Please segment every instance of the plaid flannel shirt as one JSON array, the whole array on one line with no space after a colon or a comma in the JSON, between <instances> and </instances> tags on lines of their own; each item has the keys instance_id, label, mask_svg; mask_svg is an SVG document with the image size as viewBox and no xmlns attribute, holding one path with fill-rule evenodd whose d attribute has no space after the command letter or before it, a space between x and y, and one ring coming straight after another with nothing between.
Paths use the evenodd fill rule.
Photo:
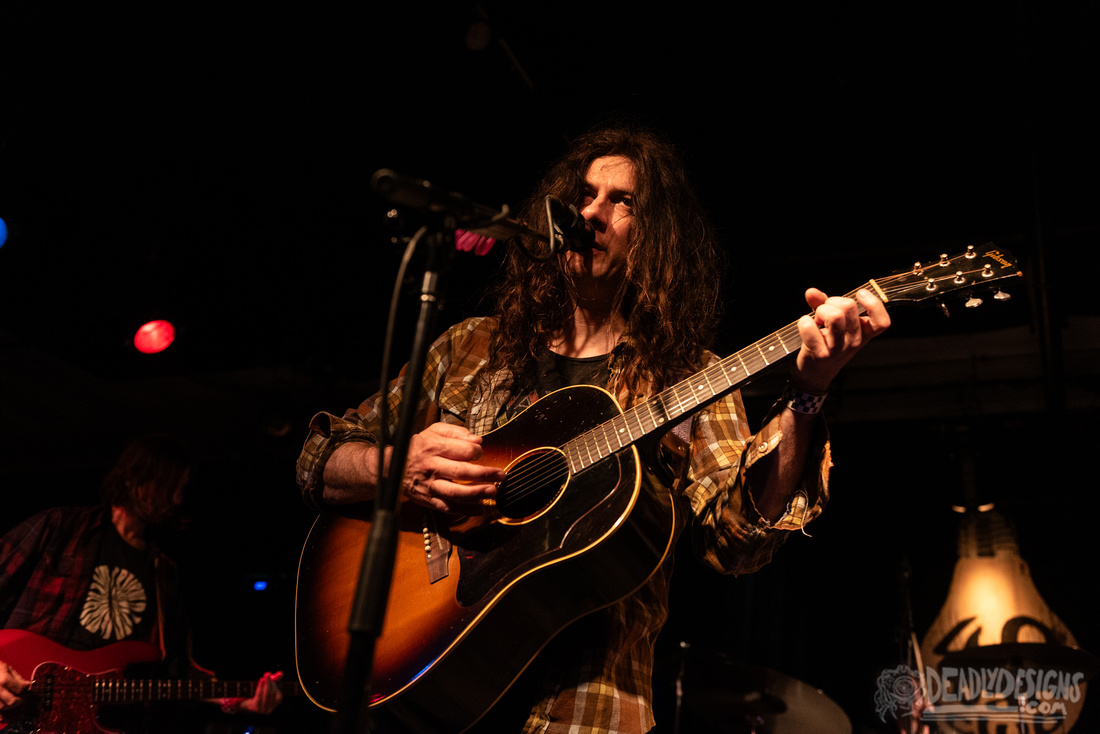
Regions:
<instances>
[{"instance_id":1,"label":"plaid flannel shirt","mask_svg":"<svg viewBox=\"0 0 1100 734\"><path fill-rule=\"evenodd\" d=\"M777 409L773 409L759 432L751 436L739 392L734 392L693 416L687 443L681 443L672 494L690 511L676 533L687 524L697 558L719 572L737 574L755 571L769 561L790 530L801 528L821 512L828 498L829 449L825 429L817 431L806 476L780 521L769 523L760 516L752 502L747 470L758 460L774 451L781 440ZM581 643L533 708L523 732L648 732L654 725L652 706L653 651L657 635L666 620L673 561L672 553L638 591L592 616L601 616L598 635ZM456 325L434 343L428 354L417 415L417 431L438 420L463 425L478 435L492 430L503 407L523 408L533 396L513 396L502 390L489 390L486 399L478 399L475 382L489 355L489 345L495 318L473 318ZM305 502L316 509L322 509L324 465L334 449L347 441L376 441L380 400L387 400L388 433L394 433L407 375L404 370L388 387L339 418L329 413L317 413L298 462L297 477ZM651 396L641 393L616 396L625 408ZM499 386L507 375L493 375L490 384Z\"/></svg>"}]
</instances>

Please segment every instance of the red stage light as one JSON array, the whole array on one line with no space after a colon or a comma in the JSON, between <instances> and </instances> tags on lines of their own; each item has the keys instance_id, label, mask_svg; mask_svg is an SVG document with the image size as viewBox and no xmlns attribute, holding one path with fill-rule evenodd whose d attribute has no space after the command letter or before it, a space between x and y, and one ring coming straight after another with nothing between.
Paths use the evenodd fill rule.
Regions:
<instances>
[{"instance_id":1,"label":"red stage light","mask_svg":"<svg viewBox=\"0 0 1100 734\"><path fill-rule=\"evenodd\" d=\"M136 332L134 338L134 346L140 353L151 354L163 351L174 341L175 331L171 323L165 320L155 320L143 324Z\"/></svg>"}]
</instances>

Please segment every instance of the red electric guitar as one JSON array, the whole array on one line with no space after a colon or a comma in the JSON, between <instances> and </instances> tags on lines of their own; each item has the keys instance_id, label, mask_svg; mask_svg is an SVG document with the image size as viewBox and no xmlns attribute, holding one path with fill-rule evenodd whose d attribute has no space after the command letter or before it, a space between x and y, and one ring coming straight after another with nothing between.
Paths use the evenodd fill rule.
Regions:
<instances>
[{"instance_id":1,"label":"red electric guitar","mask_svg":"<svg viewBox=\"0 0 1100 734\"><path fill-rule=\"evenodd\" d=\"M757 373L797 353L802 341L795 322L625 412L608 392L589 386L569 387L547 395L505 425L483 437L483 463L507 469L489 517L455 518L406 502L398 509L399 543L384 627L375 647L371 705L376 716L396 719L398 731L461 731L483 716L553 636L574 620L631 594L657 569L673 545L675 523L671 493L646 470L644 448L677 421L749 382ZM336 710L350 637L346 629L370 525L371 507L359 506L320 515L310 532L300 560L296 602L296 660L304 691L319 707ZM863 284L886 304L936 302L948 295L972 293L1021 274L1011 254L987 244Z\"/></svg>"},{"instance_id":2,"label":"red electric guitar","mask_svg":"<svg viewBox=\"0 0 1100 734\"><path fill-rule=\"evenodd\" d=\"M0 658L32 683L22 694L24 704L4 711L0 729L5 734L92 734L115 731L99 725L97 714L100 706L160 701L195 700L228 697L252 697L256 681L125 679L121 671L133 664L160 661L160 651L152 645L141 642L120 642L90 651L72 650L36 634L19 630L0 630Z\"/></svg>"}]
</instances>

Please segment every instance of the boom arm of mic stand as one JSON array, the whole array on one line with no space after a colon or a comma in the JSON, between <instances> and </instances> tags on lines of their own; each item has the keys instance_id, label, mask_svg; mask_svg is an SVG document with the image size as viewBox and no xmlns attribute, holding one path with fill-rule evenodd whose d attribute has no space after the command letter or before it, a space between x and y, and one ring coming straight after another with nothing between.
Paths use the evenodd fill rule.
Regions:
<instances>
[{"instance_id":1,"label":"boom arm of mic stand","mask_svg":"<svg viewBox=\"0 0 1100 734\"><path fill-rule=\"evenodd\" d=\"M350 638L339 716L339 731L345 734L369 730L370 719L369 702L375 643L382 630L397 547L397 504L414 423L421 381L411 378L406 384L388 471L375 498L374 511L348 627ZM427 353L436 332L436 319L442 299L444 276L455 250L453 219L448 217L443 229L428 236L430 250L420 296L421 305L408 370L408 375L422 375Z\"/></svg>"},{"instance_id":2,"label":"boom arm of mic stand","mask_svg":"<svg viewBox=\"0 0 1100 734\"><path fill-rule=\"evenodd\" d=\"M372 174L371 187L376 193L394 204L453 217L455 225L473 233L498 240L504 240L523 235L551 245L551 257L555 252L555 238L531 228L524 223L511 217L507 205L498 210L475 202L456 192L442 190L425 180L407 177L388 169L381 169Z\"/></svg>"}]
</instances>

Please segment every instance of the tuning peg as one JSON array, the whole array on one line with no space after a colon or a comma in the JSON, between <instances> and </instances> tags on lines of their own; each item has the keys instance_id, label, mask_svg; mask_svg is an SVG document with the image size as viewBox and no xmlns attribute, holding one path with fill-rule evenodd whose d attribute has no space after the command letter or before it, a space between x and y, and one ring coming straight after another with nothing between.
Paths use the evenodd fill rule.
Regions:
<instances>
[{"instance_id":1,"label":"tuning peg","mask_svg":"<svg viewBox=\"0 0 1100 734\"><path fill-rule=\"evenodd\" d=\"M972 297L965 302L965 307L970 308L975 308L980 306L984 302L981 298L976 297Z\"/></svg>"},{"instance_id":2,"label":"tuning peg","mask_svg":"<svg viewBox=\"0 0 1100 734\"><path fill-rule=\"evenodd\" d=\"M1011 299L1011 295L1005 292L999 290L993 296L995 300L1002 301L1006 301Z\"/></svg>"},{"instance_id":3,"label":"tuning peg","mask_svg":"<svg viewBox=\"0 0 1100 734\"><path fill-rule=\"evenodd\" d=\"M950 318L951 316L950 312L945 302L941 300L942 301L937 301L938 304L945 317Z\"/></svg>"}]
</instances>

